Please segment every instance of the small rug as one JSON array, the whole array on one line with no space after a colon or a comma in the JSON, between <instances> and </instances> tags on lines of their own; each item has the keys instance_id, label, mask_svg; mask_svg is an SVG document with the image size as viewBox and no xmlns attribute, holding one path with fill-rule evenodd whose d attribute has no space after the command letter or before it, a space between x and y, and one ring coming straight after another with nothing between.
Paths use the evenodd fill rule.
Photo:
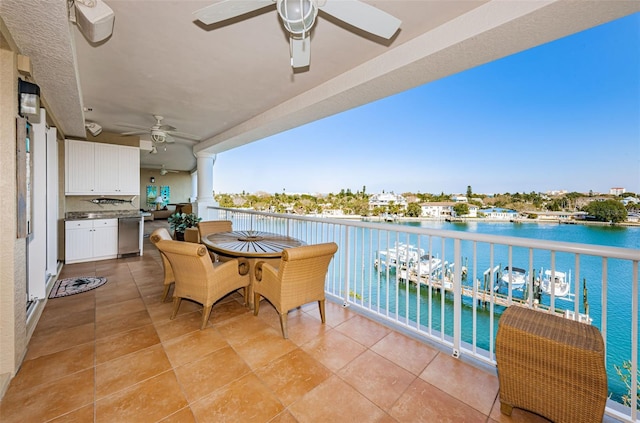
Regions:
<instances>
[{"instance_id":1,"label":"small rug","mask_svg":"<svg viewBox=\"0 0 640 423\"><path fill-rule=\"evenodd\" d=\"M70 278L57 280L54 285L50 293L49 298L55 298L73 295L88 291L99 287L103 285L107 282L107 278L103 277L79 277L75 278Z\"/></svg>"}]
</instances>

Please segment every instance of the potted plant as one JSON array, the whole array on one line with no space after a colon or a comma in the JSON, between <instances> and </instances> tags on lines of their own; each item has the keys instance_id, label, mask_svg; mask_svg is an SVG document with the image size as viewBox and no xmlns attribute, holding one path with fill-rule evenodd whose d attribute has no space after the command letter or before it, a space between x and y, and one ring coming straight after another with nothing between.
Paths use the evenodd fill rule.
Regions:
<instances>
[{"instance_id":1,"label":"potted plant","mask_svg":"<svg viewBox=\"0 0 640 423\"><path fill-rule=\"evenodd\" d=\"M182 241L184 240L184 233L187 228L196 227L198 223L203 219L199 217L194 213L176 213L168 217L168 222L171 228L175 233L175 239Z\"/></svg>"}]
</instances>

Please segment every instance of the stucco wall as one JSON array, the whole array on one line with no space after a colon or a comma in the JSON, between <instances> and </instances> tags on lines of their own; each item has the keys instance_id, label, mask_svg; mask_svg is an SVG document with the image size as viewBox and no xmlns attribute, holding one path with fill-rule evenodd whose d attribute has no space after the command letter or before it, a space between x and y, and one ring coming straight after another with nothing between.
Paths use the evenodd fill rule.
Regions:
<instances>
[{"instance_id":1,"label":"stucco wall","mask_svg":"<svg viewBox=\"0 0 640 423\"><path fill-rule=\"evenodd\" d=\"M16 196L16 143L17 85L16 54L12 51L10 43L2 34L9 34L0 20L0 181L0 189L3 194L0 198L0 213L2 213L4 225L3 229L5 242L0 243L0 316L0 397L4 394L26 351L27 341L26 320L26 242L24 238L16 239Z\"/></svg>"}]
</instances>

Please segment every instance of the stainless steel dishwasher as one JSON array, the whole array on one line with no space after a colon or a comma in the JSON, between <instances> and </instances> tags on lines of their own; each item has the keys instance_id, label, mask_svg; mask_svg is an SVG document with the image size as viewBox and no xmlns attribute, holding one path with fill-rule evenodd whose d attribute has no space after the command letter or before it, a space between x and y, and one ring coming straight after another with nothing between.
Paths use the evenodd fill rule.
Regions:
<instances>
[{"instance_id":1,"label":"stainless steel dishwasher","mask_svg":"<svg viewBox=\"0 0 640 423\"><path fill-rule=\"evenodd\" d=\"M140 237L141 217L122 217L118 219L118 257L120 258L125 256L140 255L140 245L139 243Z\"/></svg>"}]
</instances>

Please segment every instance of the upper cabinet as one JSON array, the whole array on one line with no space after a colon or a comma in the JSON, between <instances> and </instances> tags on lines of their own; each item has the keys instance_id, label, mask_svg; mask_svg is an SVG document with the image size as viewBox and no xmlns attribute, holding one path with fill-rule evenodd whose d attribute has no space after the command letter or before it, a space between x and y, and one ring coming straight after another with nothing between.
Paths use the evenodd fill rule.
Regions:
<instances>
[{"instance_id":1,"label":"upper cabinet","mask_svg":"<svg viewBox=\"0 0 640 423\"><path fill-rule=\"evenodd\" d=\"M70 140L65 140L65 195L139 195L139 178L140 173L139 166L139 149L135 147L124 146L109 144Z\"/></svg>"}]
</instances>

